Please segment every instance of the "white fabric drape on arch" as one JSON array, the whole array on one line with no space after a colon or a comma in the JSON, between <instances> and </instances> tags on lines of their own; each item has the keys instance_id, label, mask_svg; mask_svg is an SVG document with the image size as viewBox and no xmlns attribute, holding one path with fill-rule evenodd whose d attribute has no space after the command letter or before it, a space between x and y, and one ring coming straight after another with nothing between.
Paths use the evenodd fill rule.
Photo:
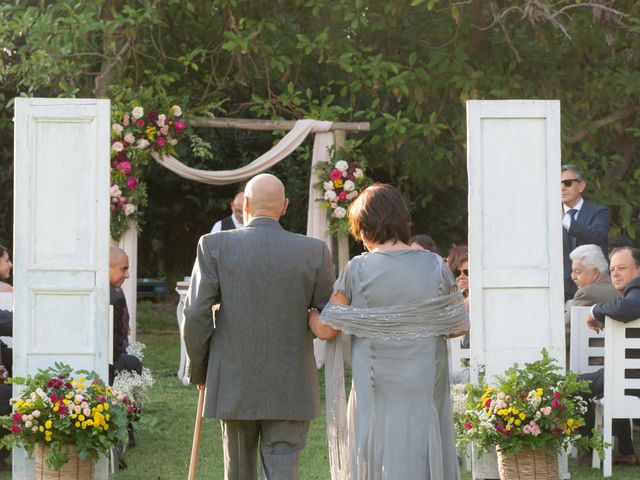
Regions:
<instances>
[{"instance_id":1,"label":"white fabric drape on arch","mask_svg":"<svg viewBox=\"0 0 640 480\"><path fill-rule=\"evenodd\" d=\"M297 120L293 129L288 132L274 147L247 165L234 170L212 171L201 170L189 167L170 155L152 152L151 156L161 165L184 178L212 185L223 185L245 181L260 173L265 171L285 158L294 151L307 137L311 133L315 133L311 167L311 175L309 187L309 196L307 230L307 236L324 240L331 252L332 246L332 239L327 233L328 224L327 215L318 201L323 198L320 190L316 189L314 185L319 181L315 166L320 162L328 162L335 142L335 136L331 130L332 122L309 119ZM313 344L317 367L321 368L324 364L325 350L326 346L324 341L315 339Z\"/></svg>"}]
</instances>

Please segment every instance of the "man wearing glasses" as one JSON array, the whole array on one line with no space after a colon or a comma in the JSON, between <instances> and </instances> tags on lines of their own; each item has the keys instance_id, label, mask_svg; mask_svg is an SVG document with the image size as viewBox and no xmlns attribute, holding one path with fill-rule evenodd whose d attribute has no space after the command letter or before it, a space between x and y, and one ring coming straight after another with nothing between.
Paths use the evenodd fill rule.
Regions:
<instances>
[{"instance_id":1,"label":"man wearing glasses","mask_svg":"<svg viewBox=\"0 0 640 480\"><path fill-rule=\"evenodd\" d=\"M238 192L235 196L233 200L230 204L231 215L223 219L216 222L213 226L211 233L214 233L226 230L239 229L244 227L242 214L243 198L243 192Z\"/></svg>"},{"instance_id":2,"label":"man wearing glasses","mask_svg":"<svg viewBox=\"0 0 640 480\"><path fill-rule=\"evenodd\" d=\"M575 165L562 165L561 170L561 196L563 204L563 245L565 297L565 301L573 298L577 288L571 278L572 268L572 262L569 255L576 247L586 244L594 244L600 247L607 259L607 244L610 221L610 213L607 207L589 202L581 196L586 187L586 181L581 171Z\"/></svg>"}]
</instances>

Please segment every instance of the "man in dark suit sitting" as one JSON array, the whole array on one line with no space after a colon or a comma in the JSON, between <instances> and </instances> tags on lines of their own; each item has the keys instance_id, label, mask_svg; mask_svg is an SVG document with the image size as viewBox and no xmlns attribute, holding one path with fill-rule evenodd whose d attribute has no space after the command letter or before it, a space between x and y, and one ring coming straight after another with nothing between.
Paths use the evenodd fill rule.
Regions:
<instances>
[{"instance_id":1,"label":"man in dark suit sitting","mask_svg":"<svg viewBox=\"0 0 640 480\"><path fill-rule=\"evenodd\" d=\"M612 252L610 262L611 281L614 288L622 293L622 297L593 305L590 315L587 319L587 325L598 333L604 326L604 320L606 316L618 321L627 322L640 318L640 249L629 247L621 247ZM614 464L631 465L640 465L640 460L636 454L633 445L629 421L625 419L613 419L613 434L618 437L619 456L614 457ZM604 368L593 373L581 375L580 378L591 380L590 393L594 396L602 396L604 384ZM590 403L586 418L588 432L593 424L593 405Z\"/></svg>"},{"instance_id":2,"label":"man in dark suit sitting","mask_svg":"<svg viewBox=\"0 0 640 480\"><path fill-rule=\"evenodd\" d=\"M118 247L112 246L110 249L110 266L109 270L110 288L110 303L113 307L113 364L109 366L109 383L113 384L113 379L116 373L121 370L130 370L141 374L142 370L142 365L139 359L131 355L127 354L129 328L129 314L124 293L120 287L129 276L128 272L129 268L128 257L124 251Z\"/></svg>"},{"instance_id":3,"label":"man in dark suit sitting","mask_svg":"<svg viewBox=\"0 0 640 480\"><path fill-rule=\"evenodd\" d=\"M573 298L577 289L571 278L572 270L572 262L569 254L578 246L586 244L595 244L601 248L606 259L607 253L607 241L610 223L610 213L607 207L589 202L581 196L586 187L586 180L581 171L575 165L562 165L561 170L561 193L563 205L563 255L564 259L565 301Z\"/></svg>"}]
</instances>

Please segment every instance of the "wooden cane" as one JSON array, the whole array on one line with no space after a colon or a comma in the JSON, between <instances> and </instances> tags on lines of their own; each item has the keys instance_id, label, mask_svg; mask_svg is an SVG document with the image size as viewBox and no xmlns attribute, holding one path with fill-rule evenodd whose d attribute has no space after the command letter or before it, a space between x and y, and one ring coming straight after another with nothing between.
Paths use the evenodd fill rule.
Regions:
<instances>
[{"instance_id":1,"label":"wooden cane","mask_svg":"<svg viewBox=\"0 0 640 480\"><path fill-rule=\"evenodd\" d=\"M188 480L195 480L196 476L197 462L199 447L202 422L202 416L204 403L205 385L199 385L197 386L199 393L198 404L197 409L195 425L190 463L188 476Z\"/></svg>"}]
</instances>

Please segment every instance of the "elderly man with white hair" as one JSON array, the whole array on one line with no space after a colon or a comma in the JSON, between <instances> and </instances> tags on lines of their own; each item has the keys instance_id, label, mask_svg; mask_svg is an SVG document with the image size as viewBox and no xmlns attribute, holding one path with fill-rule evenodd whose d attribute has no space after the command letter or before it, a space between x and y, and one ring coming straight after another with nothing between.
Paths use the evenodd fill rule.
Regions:
<instances>
[{"instance_id":1,"label":"elderly man with white hair","mask_svg":"<svg viewBox=\"0 0 640 480\"><path fill-rule=\"evenodd\" d=\"M578 288L573 298L567 302L565 315L566 337L567 355L570 343L571 306L591 306L597 303L605 302L620 297L620 293L612 286L607 262L600 247L592 244L586 244L576 248L569 254L572 261L572 271L571 278Z\"/></svg>"}]
</instances>

